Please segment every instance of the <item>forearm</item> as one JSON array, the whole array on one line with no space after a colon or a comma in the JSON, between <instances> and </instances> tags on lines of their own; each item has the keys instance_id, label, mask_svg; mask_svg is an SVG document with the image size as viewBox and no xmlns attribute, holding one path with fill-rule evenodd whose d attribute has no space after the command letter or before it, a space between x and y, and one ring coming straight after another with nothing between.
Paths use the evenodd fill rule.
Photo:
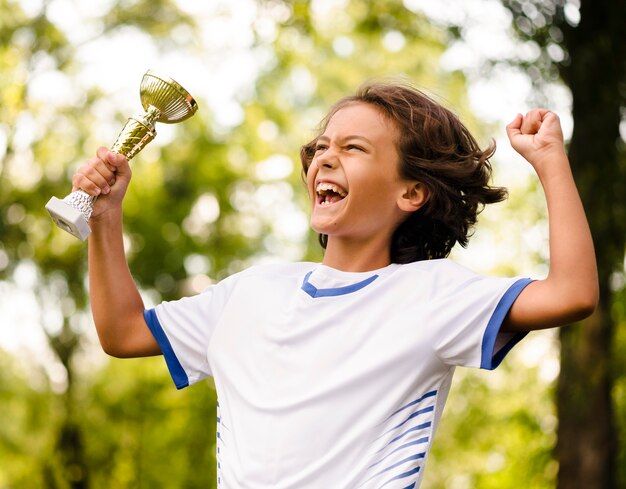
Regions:
<instances>
[{"instance_id":1,"label":"forearm","mask_svg":"<svg viewBox=\"0 0 626 489\"><path fill-rule=\"evenodd\" d=\"M534 282L527 287L513 305L505 324L505 329L523 331L561 326L580 320L590 315L597 305L599 292L595 253L591 234L580 198L565 153L550 160L550 165L538 172L546 197L549 221L549 272L545 279Z\"/></svg>"},{"instance_id":2,"label":"forearm","mask_svg":"<svg viewBox=\"0 0 626 489\"><path fill-rule=\"evenodd\" d=\"M557 288L569 304L577 305L583 309L594 308L598 298L598 280L594 247L591 234L582 203L578 193L566 155L564 153L555 159L544 173L539 175L546 197L549 218L550 262L549 274L546 280Z\"/></svg>"},{"instance_id":3,"label":"forearm","mask_svg":"<svg viewBox=\"0 0 626 489\"><path fill-rule=\"evenodd\" d=\"M143 302L129 270L125 255L123 242L121 208L110 210L107 215L91 222L92 232L88 242L90 297L93 317L101 344L106 353L116 356L138 356L157 352L136 351L139 337L148 331L143 320Z\"/></svg>"}]
</instances>

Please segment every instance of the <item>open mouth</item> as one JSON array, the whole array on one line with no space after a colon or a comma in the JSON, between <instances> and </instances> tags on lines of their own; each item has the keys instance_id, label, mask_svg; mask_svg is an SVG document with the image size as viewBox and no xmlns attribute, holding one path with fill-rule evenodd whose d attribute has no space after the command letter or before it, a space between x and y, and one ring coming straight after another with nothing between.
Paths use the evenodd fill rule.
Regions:
<instances>
[{"instance_id":1,"label":"open mouth","mask_svg":"<svg viewBox=\"0 0 626 489\"><path fill-rule=\"evenodd\" d=\"M335 184L326 182L321 182L317 184L316 190L317 198L317 203L322 206L327 206L335 203L341 200L346 197L347 191Z\"/></svg>"}]
</instances>

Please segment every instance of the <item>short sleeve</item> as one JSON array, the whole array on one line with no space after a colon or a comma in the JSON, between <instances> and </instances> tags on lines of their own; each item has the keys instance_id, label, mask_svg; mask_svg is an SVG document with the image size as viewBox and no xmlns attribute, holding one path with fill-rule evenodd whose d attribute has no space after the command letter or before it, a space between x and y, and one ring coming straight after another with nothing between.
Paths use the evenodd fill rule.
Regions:
<instances>
[{"instance_id":1,"label":"short sleeve","mask_svg":"<svg viewBox=\"0 0 626 489\"><path fill-rule=\"evenodd\" d=\"M232 278L209 287L200 294L192 297L188 297L175 301L161 303L154 308L144 311L144 319L159 345L173 380L178 389L188 386L212 375L207 354L209 342L229 297Z\"/></svg>"},{"instance_id":2,"label":"short sleeve","mask_svg":"<svg viewBox=\"0 0 626 489\"><path fill-rule=\"evenodd\" d=\"M506 355L527 333L506 333L500 331L506 315L520 293L533 280L526 278L501 278L472 275L463 279L442 293L438 301L441 320L440 327L437 331L436 353L444 363L455 366L474 367L491 370L496 368L502 361Z\"/></svg>"}]
</instances>

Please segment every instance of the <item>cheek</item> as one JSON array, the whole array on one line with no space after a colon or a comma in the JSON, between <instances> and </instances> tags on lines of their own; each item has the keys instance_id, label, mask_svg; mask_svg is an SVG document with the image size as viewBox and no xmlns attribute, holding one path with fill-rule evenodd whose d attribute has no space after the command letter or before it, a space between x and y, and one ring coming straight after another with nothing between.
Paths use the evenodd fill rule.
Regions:
<instances>
[{"instance_id":1,"label":"cheek","mask_svg":"<svg viewBox=\"0 0 626 489\"><path fill-rule=\"evenodd\" d=\"M398 189L392 185L381 185L380 180L375 184L370 184L360 188L358 192L355 191L352 196L356 205L363 210L363 215L377 215L383 217L392 217L398 208L397 199Z\"/></svg>"}]
</instances>

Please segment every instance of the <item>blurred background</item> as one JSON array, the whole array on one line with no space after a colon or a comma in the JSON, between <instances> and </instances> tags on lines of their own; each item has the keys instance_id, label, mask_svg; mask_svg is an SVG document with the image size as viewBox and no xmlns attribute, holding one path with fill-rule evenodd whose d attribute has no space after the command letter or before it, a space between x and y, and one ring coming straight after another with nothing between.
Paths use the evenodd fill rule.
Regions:
<instances>
[{"instance_id":1,"label":"blurred background","mask_svg":"<svg viewBox=\"0 0 626 489\"><path fill-rule=\"evenodd\" d=\"M460 115L483 145L494 137L499 148L493 160L496 184L510 187L510 200L486 209L468 249L454 249L453 258L482 274L545 276L548 252L546 212L542 194L529 166L508 147L503 126L518 113L542 105L560 114L575 176L587 210L597 249L602 295L600 310L585 322L561 330L532 333L495 372L458 371L425 476L424 489L556 488L567 489L626 488L626 306L624 260L626 229L626 40L626 3L622 0L309 0L122 0L0 0L0 488L215 488L215 391L210 381L176 392L162 359L117 360L107 357L98 346L87 301L86 245L53 226L44 206L51 196L64 197L71 189L71 174L99 145L111 146L127 117L141 113L138 84L147 68L169 75L191 92L201 107L193 118L175 126L157 125L157 138L133 160L133 180L125 201L125 240L130 266L147 306L199 292L209 284L255 263L283 260L320 260L321 251L308 227L306 191L301 181L298 154L329 106L370 78L408 80Z\"/></svg>"}]
</instances>

